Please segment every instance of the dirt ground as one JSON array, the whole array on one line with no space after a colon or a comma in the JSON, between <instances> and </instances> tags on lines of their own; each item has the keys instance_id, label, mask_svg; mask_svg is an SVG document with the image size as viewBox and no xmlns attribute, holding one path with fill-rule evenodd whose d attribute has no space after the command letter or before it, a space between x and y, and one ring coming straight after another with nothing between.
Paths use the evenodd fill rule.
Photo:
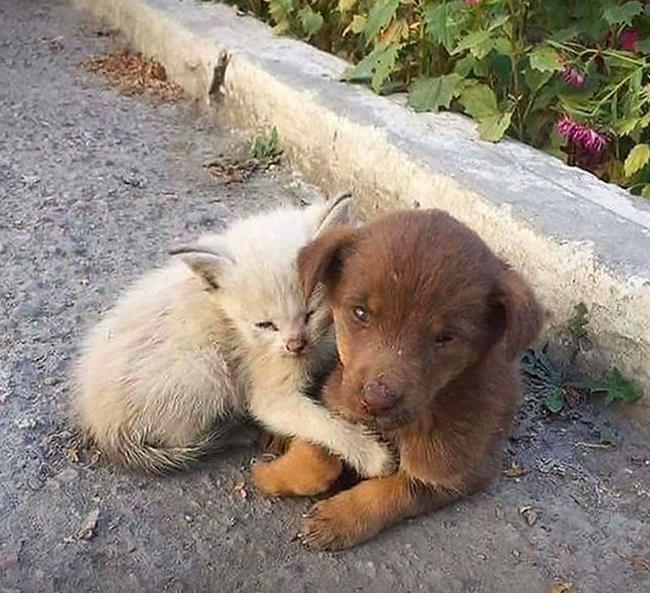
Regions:
<instances>
[{"instance_id":1,"label":"dirt ground","mask_svg":"<svg viewBox=\"0 0 650 593\"><path fill-rule=\"evenodd\" d=\"M218 158L245 153L244 141L200 114L186 100L169 100L174 94L125 96L83 63L120 47L120 39L58 0L0 0L0 306L0 436L0 593L155 592L409 592L626 593L650 591L650 450L647 435L636 432L598 403L584 404L559 417L548 418L535 397L529 396L507 452L504 476L484 493L429 516L408 521L359 548L337 554L309 552L294 538L309 501L267 501L254 492L247 473L254 450L237 450L197 471L166 479L125 475L69 450L70 433L65 421L67 371L83 332L115 298L121 288L142 271L163 261L169 244L221 226L235 216L283 202L299 203L314 194L283 166L254 172L243 182L226 185L203 165ZM215 166L213 172L231 174L229 167Z\"/></svg>"}]
</instances>

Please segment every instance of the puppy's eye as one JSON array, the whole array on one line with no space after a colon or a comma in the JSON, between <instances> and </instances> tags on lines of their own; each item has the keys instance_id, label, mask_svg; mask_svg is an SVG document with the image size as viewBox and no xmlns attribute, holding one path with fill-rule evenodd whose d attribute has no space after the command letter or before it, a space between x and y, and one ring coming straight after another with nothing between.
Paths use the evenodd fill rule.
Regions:
<instances>
[{"instance_id":1,"label":"puppy's eye","mask_svg":"<svg viewBox=\"0 0 650 593\"><path fill-rule=\"evenodd\" d=\"M256 328L277 332L278 328L273 322L269 321L265 321L263 322L259 322L255 324Z\"/></svg>"},{"instance_id":2,"label":"puppy's eye","mask_svg":"<svg viewBox=\"0 0 650 593\"><path fill-rule=\"evenodd\" d=\"M362 306L356 306L351 310L356 319L364 323L368 322L370 316L368 311Z\"/></svg>"},{"instance_id":3,"label":"puppy's eye","mask_svg":"<svg viewBox=\"0 0 650 593\"><path fill-rule=\"evenodd\" d=\"M314 310L310 310L312 311L308 311L305 316L305 323L308 323L315 312Z\"/></svg>"},{"instance_id":4,"label":"puppy's eye","mask_svg":"<svg viewBox=\"0 0 650 593\"><path fill-rule=\"evenodd\" d=\"M451 333L447 332L441 332L434 337L434 343L438 346L444 346L454 341L455 337Z\"/></svg>"}]
</instances>

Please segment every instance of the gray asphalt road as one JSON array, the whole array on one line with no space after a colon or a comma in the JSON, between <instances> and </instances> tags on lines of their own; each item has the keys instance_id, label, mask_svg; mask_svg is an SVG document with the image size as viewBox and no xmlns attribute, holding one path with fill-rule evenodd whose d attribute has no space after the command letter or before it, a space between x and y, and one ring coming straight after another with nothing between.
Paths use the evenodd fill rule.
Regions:
<instances>
[{"instance_id":1,"label":"gray asphalt road","mask_svg":"<svg viewBox=\"0 0 650 593\"><path fill-rule=\"evenodd\" d=\"M485 592L549 593L555 582L572 582L574 591L586 593L649 591L650 529L650 450L647 439L605 413L585 406L560 419L548 421L533 398L528 400L507 456L526 469L521 477L504 477L487 492L425 518L409 521L356 550L337 554L312 554L293 539L308 501L266 501L249 486L250 449L235 452L194 473L166 479L129 476L65 456L70 435L65 423L66 374L83 330L111 303L122 286L142 271L164 259L168 244L220 226L232 217L284 201L296 202L309 194L286 170L256 175L244 185L221 186L201 165L220 154L242 150L242 141L199 115L188 102L164 103L141 97L126 98L80 65L91 56L111 50L120 39L98 35L102 28L56 1L0 0L0 297L2 305L0 345L0 592L252 592L256 591ZM91 540L77 537L84 520L97 509L99 513ZM614 448L591 447L606 433L618 443Z\"/></svg>"}]
</instances>

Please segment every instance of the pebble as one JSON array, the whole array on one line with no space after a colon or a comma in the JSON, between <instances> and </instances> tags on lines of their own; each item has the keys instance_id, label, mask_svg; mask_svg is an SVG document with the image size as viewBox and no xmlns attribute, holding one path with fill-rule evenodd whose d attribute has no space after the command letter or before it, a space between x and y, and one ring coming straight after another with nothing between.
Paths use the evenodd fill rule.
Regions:
<instances>
[{"instance_id":1,"label":"pebble","mask_svg":"<svg viewBox=\"0 0 650 593\"><path fill-rule=\"evenodd\" d=\"M18 555L15 553L11 553L4 556L0 557L0 570L6 570L14 568L18 565Z\"/></svg>"},{"instance_id":2,"label":"pebble","mask_svg":"<svg viewBox=\"0 0 650 593\"><path fill-rule=\"evenodd\" d=\"M29 429L37 427L38 422L35 418L31 417L24 417L19 419L15 423L18 428L25 429Z\"/></svg>"},{"instance_id":3,"label":"pebble","mask_svg":"<svg viewBox=\"0 0 650 593\"><path fill-rule=\"evenodd\" d=\"M78 478L79 472L72 468L66 468L60 472L55 476L55 480L61 483L70 483Z\"/></svg>"}]
</instances>

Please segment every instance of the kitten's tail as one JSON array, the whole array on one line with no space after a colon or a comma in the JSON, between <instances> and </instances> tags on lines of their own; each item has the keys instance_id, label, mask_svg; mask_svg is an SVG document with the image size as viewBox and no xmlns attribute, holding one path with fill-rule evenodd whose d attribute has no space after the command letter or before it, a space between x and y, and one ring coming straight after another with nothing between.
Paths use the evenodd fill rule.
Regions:
<instances>
[{"instance_id":1,"label":"kitten's tail","mask_svg":"<svg viewBox=\"0 0 650 593\"><path fill-rule=\"evenodd\" d=\"M168 446L149 443L140 435L129 434L122 432L112 438L110 443L97 443L101 452L106 454L108 460L117 464L129 470L138 471L159 475L165 475L189 469L197 465L208 456L245 442L248 427L239 422L232 420L217 425L208 433L195 442L182 446Z\"/></svg>"}]
</instances>

